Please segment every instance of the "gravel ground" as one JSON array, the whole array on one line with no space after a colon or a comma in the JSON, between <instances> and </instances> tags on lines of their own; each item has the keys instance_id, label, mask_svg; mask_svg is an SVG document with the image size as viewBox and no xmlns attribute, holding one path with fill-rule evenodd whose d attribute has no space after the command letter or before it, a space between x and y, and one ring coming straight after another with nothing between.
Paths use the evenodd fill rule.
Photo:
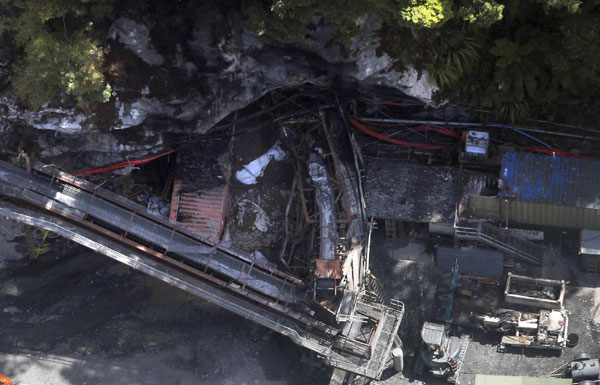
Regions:
<instances>
[{"instance_id":1,"label":"gravel ground","mask_svg":"<svg viewBox=\"0 0 600 385\"><path fill-rule=\"evenodd\" d=\"M84 249L74 248L67 255L45 254L36 261L6 260L0 272L0 371L22 385L164 384L263 384L276 385L327 384L331 371L317 359L284 338L167 285ZM572 256L549 249L542 274L549 277L570 279L564 306L571 312L569 329L580 336L580 345L567 349L559 356L538 351L496 353L498 338L470 330L473 339L469 347L460 380L463 385L473 385L475 373L523 375L543 375L571 359L577 352L587 352L596 357L600 356L600 290L587 284ZM406 350L405 370L402 376L390 369L384 373L381 385L440 384L440 379L415 376L412 372L414 354L420 343L420 327L424 321L433 318L441 304L435 290L444 282L432 266L431 249L418 240L387 242L382 227L374 233L371 263L373 272L380 279L387 294L405 302L407 310L400 331Z\"/></svg>"},{"instance_id":2,"label":"gravel ground","mask_svg":"<svg viewBox=\"0 0 600 385\"><path fill-rule=\"evenodd\" d=\"M577 255L565 250L548 249L545 254L544 266L540 273L543 277L568 280L564 304L565 308L570 312L569 325L569 333L579 334L580 342L575 348L566 348L561 354L540 350L510 350L506 353L498 353L496 349L500 339L500 335L490 335L474 329L465 329L472 339L469 345L459 380L461 385L473 385L476 373L502 375L545 376L563 364L573 359L574 355L580 352L590 353L592 357L600 357L600 289L588 283L584 274L578 268L579 264ZM383 284L385 290L388 295L405 302L407 308L400 331L405 347L405 369L403 375L397 374L392 370L386 371L380 385L398 385L445 384L440 379L424 376L417 376L412 373L414 361L414 352L420 344L419 334L422 323L427 320L440 321L433 318L446 303L435 295L437 285L444 285L443 275L439 275L432 266L433 256L426 244L418 240L412 241L406 239L393 242L386 241L383 222L373 235L373 246L371 256L371 268ZM460 301L455 301L453 316L455 320L459 317L461 306ZM501 300L502 289L494 296L497 303ZM495 288L489 292L498 292Z\"/></svg>"},{"instance_id":3,"label":"gravel ground","mask_svg":"<svg viewBox=\"0 0 600 385\"><path fill-rule=\"evenodd\" d=\"M57 259L50 256L31 262L12 262L9 269L0 270L0 373L9 376L19 385L101 385L204 384L261 384L278 385L327 384L331 369L324 368L318 360L286 339L152 278L142 275L104 257L80 249L71 256Z\"/></svg>"}]
</instances>

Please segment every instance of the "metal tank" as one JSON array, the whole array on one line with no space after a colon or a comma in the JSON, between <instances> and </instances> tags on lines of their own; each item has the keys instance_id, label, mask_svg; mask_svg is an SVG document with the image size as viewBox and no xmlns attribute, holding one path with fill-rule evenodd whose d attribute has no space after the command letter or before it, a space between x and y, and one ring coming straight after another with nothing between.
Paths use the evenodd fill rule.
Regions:
<instances>
[{"instance_id":1,"label":"metal tank","mask_svg":"<svg viewBox=\"0 0 600 385\"><path fill-rule=\"evenodd\" d=\"M600 364L598 359L593 359L586 353L580 353L575 356L574 361L571 361L570 366L571 374L574 382L579 382L585 380L597 380L600 376Z\"/></svg>"}]
</instances>

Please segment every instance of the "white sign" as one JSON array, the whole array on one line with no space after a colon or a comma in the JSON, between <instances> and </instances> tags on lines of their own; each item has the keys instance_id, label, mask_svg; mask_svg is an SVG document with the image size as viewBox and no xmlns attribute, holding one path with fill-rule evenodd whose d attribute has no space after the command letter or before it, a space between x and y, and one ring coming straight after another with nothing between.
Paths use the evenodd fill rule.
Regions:
<instances>
[{"instance_id":1,"label":"white sign","mask_svg":"<svg viewBox=\"0 0 600 385\"><path fill-rule=\"evenodd\" d=\"M510 228L511 229L507 229L512 233L518 235L526 239L536 241L543 241L544 239L544 233L543 231L531 230L522 229Z\"/></svg>"}]
</instances>

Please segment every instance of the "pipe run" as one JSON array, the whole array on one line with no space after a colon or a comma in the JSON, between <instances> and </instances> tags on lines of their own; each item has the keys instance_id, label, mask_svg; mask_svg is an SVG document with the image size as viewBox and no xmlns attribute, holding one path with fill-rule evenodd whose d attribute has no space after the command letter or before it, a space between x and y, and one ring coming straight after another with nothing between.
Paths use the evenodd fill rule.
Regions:
<instances>
[{"instance_id":1,"label":"pipe run","mask_svg":"<svg viewBox=\"0 0 600 385\"><path fill-rule=\"evenodd\" d=\"M552 147L545 142L524 133L526 132L537 133L588 140L600 142L600 137L593 137L567 133L558 132L541 129L522 127L500 123L490 122L486 123L464 122L450 122L430 120L395 119L365 118L361 117L357 119L367 122L380 123L422 124L426 124L446 126L465 127L486 127L511 129L517 132L527 136L539 143L547 147Z\"/></svg>"}]
</instances>

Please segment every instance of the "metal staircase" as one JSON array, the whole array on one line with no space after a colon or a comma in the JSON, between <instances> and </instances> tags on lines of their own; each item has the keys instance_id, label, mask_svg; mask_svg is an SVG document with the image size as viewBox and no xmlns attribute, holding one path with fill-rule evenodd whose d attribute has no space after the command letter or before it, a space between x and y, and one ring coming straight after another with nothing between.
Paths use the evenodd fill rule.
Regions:
<instances>
[{"instance_id":1,"label":"metal staircase","mask_svg":"<svg viewBox=\"0 0 600 385\"><path fill-rule=\"evenodd\" d=\"M377 327L370 333L366 334L362 333L353 339L341 337L336 341L347 349L351 348L357 354L349 360L341 361L337 357L329 356L324 360L328 365L370 378L379 379L383 371L391 364L391 351L395 343L399 342L398 330L404 314L404 303L393 299L386 304L377 303L375 297L364 292L358 299L356 306L356 314L362 316L353 318L352 323L374 323ZM351 330L352 326L346 329Z\"/></svg>"},{"instance_id":2,"label":"metal staircase","mask_svg":"<svg viewBox=\"0 0 600 385\"><path fill-rule=\"evenodd\" d=\"M537 266L541 266L544 252L542 247L515 234L505 229L500 228L482 220L467 220L462 221L455 225L455 237L459 239L479 241L504 252L524 262Z\"/></svg>"},{"instance_id":3,"label":"metal staircase","mask_svg":"<svg viewBox=\"0 0 600 385\"><path fill-rule=\"evenodd\" d=\"M460 351L459 358L452 366L453 370L453 374L448 378L448 382L453 384L460 385L459 379L462 366L465 360L466 353L470 342L470 338L469 335L462 335L460 338L461 346Z\"/></svg>"},{"instance_id":4,"label":"metal staircase","mask_svg":"<svg viewBox=\"0 0 600 385\"><path fill-rule=\"evenodd\" d=\"M396 241L398 232L397 227L397 220L387 219L385 221L385 226L386 240L389 241Z\"/></svg>"}]
</instances>

